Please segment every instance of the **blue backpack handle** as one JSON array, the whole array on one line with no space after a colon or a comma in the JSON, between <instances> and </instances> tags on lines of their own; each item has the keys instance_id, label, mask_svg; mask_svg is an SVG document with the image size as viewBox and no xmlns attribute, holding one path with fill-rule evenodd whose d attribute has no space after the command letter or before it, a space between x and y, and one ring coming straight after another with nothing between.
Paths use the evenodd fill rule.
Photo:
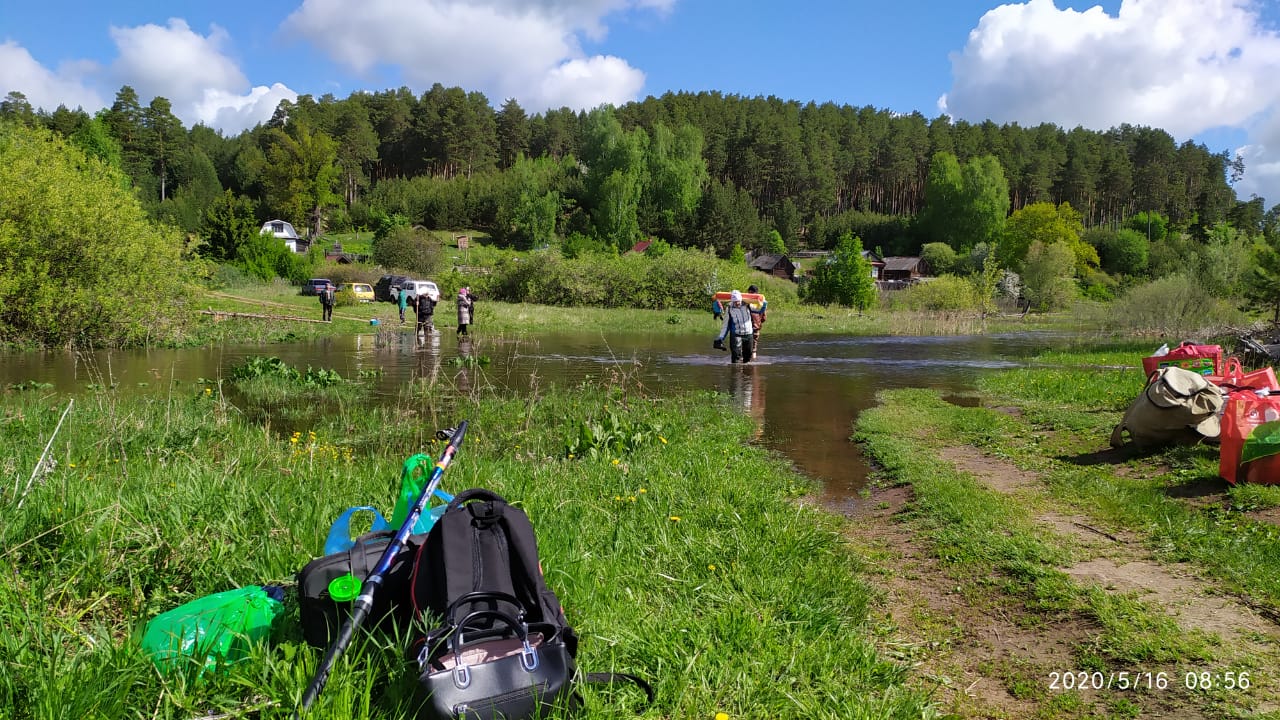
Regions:
<instances>
[{"instance_id":1,"label":"blue backpack handle","mask_svg":"<svg viewBox=\"0 0 1280 720\"><path fill-rule=\"evenodd\" d=\"M331 527L324 545L324 555L328 555L349 550L354 546L354 540L351 536L350 526L353 515L360 511L372 512L374 516L373 524L369 532L389 531L393 529L377 509L371 506L358 506L349 508L339 515Z\"/></svg>"}]
</instances>

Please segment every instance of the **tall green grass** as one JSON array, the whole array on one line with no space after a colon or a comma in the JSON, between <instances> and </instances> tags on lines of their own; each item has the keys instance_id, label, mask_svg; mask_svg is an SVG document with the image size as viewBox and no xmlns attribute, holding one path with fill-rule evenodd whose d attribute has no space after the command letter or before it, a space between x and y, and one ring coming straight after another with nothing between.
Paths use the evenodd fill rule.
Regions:
<instances>
[{"instance_id":1,"label":"tall green grass","mask_svg":"<svg viewBox=\"0 0 1280 720\"><path fill-rule=\"evenodd\" d=\"M293 596L271 642L244 661L198 681L181 674L161 676L135 646L141 630L154 615L203 595L251 584L293 584L295 572L319 553L329 524L348 505L373 504L390 513L402 460L414 451L440 452L434 431L465 416L471 423L466 442L444 478L446 490L489 487L526 509L534 523L548 580L582 637L579 664L584 671L634 671L653 681L659 698L646 717L877 718L928 716L927 697L903 687L907 668L878 656L865 625L869 596L842 544L836 519L791 501L810 488L779 460L744 444L751 423L716 395L655 400L621 387L542 389L535 400L440 396L431 385L417 385L391 407L347 405L344 416L296 414L291 422L277 419L277 407L232 404L215 388L196 387L161 398L98 393L79 397L51 452L56 463L15 506L67 399L34 391L0 397L0 440L7 449L0 489L0 627L0 715L7 718L126 717L185 718L244 711L268 718L289 716L321 654L302 643ZM410 718L411 670L403 657L407 636L372 636L357 643L339 664L312 716L328 718ZM647 435L639 442L571 460L565 452L583 420L600 422L607 411ZM633 718L639 699L633 691L585 689L586 718Z\"/></svg>"}]
</instances>

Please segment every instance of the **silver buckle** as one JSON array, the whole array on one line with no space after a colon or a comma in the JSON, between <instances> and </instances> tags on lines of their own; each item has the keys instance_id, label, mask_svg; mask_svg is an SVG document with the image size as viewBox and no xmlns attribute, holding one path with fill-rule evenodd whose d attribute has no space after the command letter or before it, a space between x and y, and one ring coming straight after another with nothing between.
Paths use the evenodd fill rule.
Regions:
<instances>
[{"instance_id":1,"label":"silver buckle","mask_svg":"<svg viewBox=\"0 0 1280 720\"><path fill-rule=\"evenodd\" d=\"M457 665L454 669L453 673L455 686L459 689L465 689L471 684L471 675L468 666L464 665Z\"/></svg>"},{"instance_id":2,"label":"silver buckle","mask_svg":"<svg viewBox=\"0 0 1280 720\"><path fill-rule=\"evenodd\" d=\"M539 665L539 659L536 652L526 639L523 643L523 649L521 653L521 661L524 668L530 672L534 671Z\"/></svg>"}]
</instances>

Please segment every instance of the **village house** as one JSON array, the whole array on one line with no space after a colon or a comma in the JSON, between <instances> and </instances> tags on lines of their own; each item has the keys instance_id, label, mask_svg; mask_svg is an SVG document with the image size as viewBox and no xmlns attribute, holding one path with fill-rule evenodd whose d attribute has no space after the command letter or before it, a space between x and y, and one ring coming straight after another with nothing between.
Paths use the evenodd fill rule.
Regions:
<instances>
[{"instance_id":1,"label":"village house","mask_svg":"<svg viewBox=\"0 0 1280 720\"><path fill-rule=\"evenodd\" d=\"M261 228L260 233L268 233L281 240L293 252L306 252L310 243L304 239L299 237L291 223L281 220L268 220Z\"/></svg>"},{"instance_id":2,"label":"village house","mask_svg":"<svg viewBox=\"0 0 1280 720\"><path fill-rule=\"evenodd\" d=\"M796 266L787 256L779 254L764 254L752 259L748 259L749 267L783 279L794 280L796 276Z\"/></svg>"},{"instance_id":3,"label":"village house","mask_svg":"<svg viewBox=\"0 0 1280 720\"><path fill-rule=\"evenodd\" d=\"M885 281L898 282L916 282L931 274L927 264L921 257L909 256L892 256L884 259L884 265L881 279Z\"/></svg>"}]
</instances>

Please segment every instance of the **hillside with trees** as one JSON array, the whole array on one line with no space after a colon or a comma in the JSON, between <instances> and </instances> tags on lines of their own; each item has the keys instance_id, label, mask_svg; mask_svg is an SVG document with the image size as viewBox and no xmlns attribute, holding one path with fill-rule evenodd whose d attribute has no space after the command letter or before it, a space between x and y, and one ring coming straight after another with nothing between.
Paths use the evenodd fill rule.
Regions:
<instances>
[{"instance_id":1,"label":"hillside with trees","mask_svg":"<svg viewBox=\"0 0 1280 720\"><path fill-rule=\"evenodd\" d=\"M1080 295L1106 300L1151 280L1208 271L1224 296L1266 308L1280 307L1267 259L1280 251L1280 206L1267 209L1263 198L1238 199L1229 183L1244 170L1240 160L1153 128L1124 125L1102 132L1042 125L975 123L860 107L714 93L670 93L617 107L578 112L566 108L531 114L510 98L495 109L484 94L436 85L417 96L407 88L282 102L269 122L230 137L204 126L183 127L165 98L143 99L125 85L110 106L92 116L80 110L36 111L15 91L0 102L0 123L47 128L82 153L120 171L149 217L185 233L193 253L259 277L278 275L300 282L310 266L252 238L265 219L282 218L313 235L360 230L373 232L390 246L397 228L476 229L502 249L558 249L566 259L584 253L621 253L643 238L729 258L747 251L829 250L844 258L851 238L883 256L931 254L957 276L992 275L993 264L1017 277L1002 283L1039 309L1059 308ZM848 296L827 288L810 300Z\"/></svg>"}]
</instances>

